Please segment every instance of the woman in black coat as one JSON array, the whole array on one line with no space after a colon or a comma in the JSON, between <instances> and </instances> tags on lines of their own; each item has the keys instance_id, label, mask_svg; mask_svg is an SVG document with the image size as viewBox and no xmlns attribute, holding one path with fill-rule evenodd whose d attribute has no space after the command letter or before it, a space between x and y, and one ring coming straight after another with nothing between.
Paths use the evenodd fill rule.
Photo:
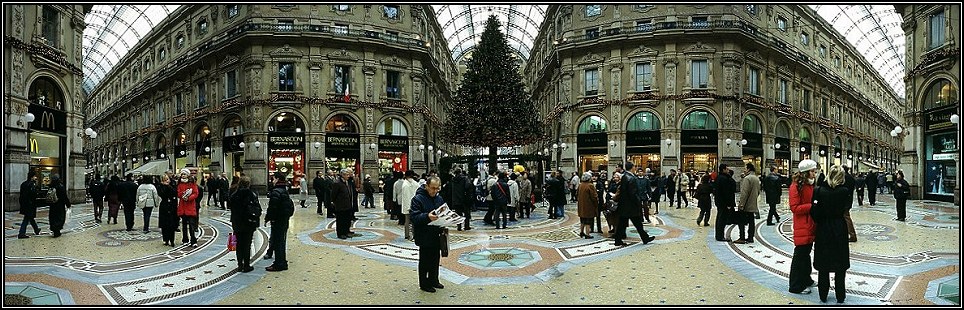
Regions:
<instances>
[{"instance_id":1,"label":"woman in black coat","mask_svg":"<svg viewBox=\"0 0 964 310\"><path fill-rule=\"evenodd\" d=\"M696 190L695 198L698 200L698 208L701 210L696 222L698 226L702 220L704 226L709 226L708 222L710 218L712 205L711 204L711 195L713 191L709 174L704 174L701 179L699 185Z\"/></svg>"},{"instance_id":2,"label":"woman in black coat","mask_svg":"<svg viewBox=\"0 0 964 310\"><path fill-rule=\"evenodd\" d=\"M835 272L834 286L837 303L843 303L846 296L845 279L846 271L850 268L848 227L844 216L849 210L852 204L852 199L849 188L843 186L845 178L843 169L837 165L833 165L830 170L826 181L814 190L812 207L810 213L815 225L815 239L814 244L813 267L818 270L818 288L821 301L826 302L830 287L829 272Z\"/></svg>"},{"instance_id":3,"label":"woman in black coat","mask_svg":"<svg viewBox=\"0 0 964 310\"><path fill-rule=\"evenodd\" d=\"M56 191L57 200L53 203L50 206L48 217L50 228L55 238L61 236L61 231L64 227L66 220L66 210L71 207L65 187L62 185L60 175L55 173L51 176L48 190L52 190Z\"/></svg>"},{"instance_id":4,"label":"woman in black coat","mask_svg":"<svg viewBox=\"0 0 964 310\"><path fill-rule=\"evenodd\" d=\"M246 273L255 270L251 265L251 248L253 239L253 235L260 225L259 220L261 216L260 207L257 194L250 190L250 185L251 181L249 177L245 176L240 178L237 190L228 197L228 207L231 212L231 225L237 241L236 254L238 265L237 271Z\"/></svg>"},{"instance_id":5,"label":"woman in black coat","mask_svg":"<svg viewBox=\"0 0 964 310\"><path fill-rule=\"evenodd\" d=\"M166 175L161 176L161 182L156 186L158 194L161 199L158 214L158 224L161 230L163 240L165 245L175 246L175 232L178 224L177 209L177 197L176 190L170 182L170 178Z\"/></svg>"}]
</instances>

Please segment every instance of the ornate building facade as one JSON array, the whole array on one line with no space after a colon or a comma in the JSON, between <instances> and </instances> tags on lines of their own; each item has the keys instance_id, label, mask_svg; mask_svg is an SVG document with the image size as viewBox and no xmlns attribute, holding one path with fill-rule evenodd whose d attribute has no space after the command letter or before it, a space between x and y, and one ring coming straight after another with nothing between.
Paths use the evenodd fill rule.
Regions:
<instances>
[{"instance_id":1,"label":"ornate building facade","mask_svg":"<svg viewBox=\"0 0 964 310\"><path fill-rule=\"evenodd\" d=\"M961 112L960 89L961 78L960 49L960 5L896 5L897 10L902 16L906 42L906 66L908 70L905 76L907 111L902 115L901 122L907 132L896 135L902 142L900 166L912 188L912 198L951 201L960 204L959 174L960 168L960 132L959 117ZM955 114L958 119L956 124L952 119Z\"/></svg>"},{"instance_id":2,"label":"ornate building facade","mask_svg":"<svg viewBox=\"0 0 964 310\"><path fill-rule=\"evenodd\" d=\"M814 158L824 170L834 163L851 165L860 171L895 168L900 153L897 140L887 134L904 110L900 99L868 62L833 27L805 6L767 5L551 5L540 30L531 56L524 71L534 95L556 139L536 148L550 153L564 171L611 170L625 160L663 173L673 169L707 171L724 162L739 173L747 161L759 166L775 166L787 173L795 171L800 159Z\"/></svg>"},{"instance_id":3,"label":"ornate building facade","mask_svg":"<svg viewBox=\"0 0 964 310\"><path fill-rule=\"evenodd\" d=\"M189 5L180 7L134 46L92 91L87 101L89 126L103 134L89 148L94 168L102 174L109 175L141 170L175 170L191 166L198 174L243 173L253 178L252 187L263 191L270 174L280 170L290 178L306 174L309 180L321 169L354 168L358 176L370 175L375 179L394 170L424 169L439 156L424 150L427 145L440 151L451 149L444 145L434 145L443 116L442 103L451 99L457 72L431 8L419 5Z\"/></svg>"},{"instance_id":4,"label":"ornate building facade","mask_svg":"<svg viewBox=\"0 0 964 310\"><path fill-rule=\"evenodd\" d=\"M42 188L40 194L45 194L52 174L60 174L72 202L83 202L85 196L84 179L86 162L83 152L84 126L83 96L81 92L82 72L80 66L82 51L82 34L86 26L84 16L90 9L90 5L7 5L5 9L4 64L4 110L5 118L4 135L6 139L4 151L4 211L18 210L20 184L25 181L28 171L36 171Z\"/></svg>"}]
</instances>

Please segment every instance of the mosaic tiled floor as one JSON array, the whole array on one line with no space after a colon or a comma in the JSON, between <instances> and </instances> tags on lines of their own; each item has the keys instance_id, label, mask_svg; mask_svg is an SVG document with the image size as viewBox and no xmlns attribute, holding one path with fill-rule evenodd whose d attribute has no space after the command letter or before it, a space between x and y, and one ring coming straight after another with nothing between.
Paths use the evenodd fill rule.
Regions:
<instances>
[{"instance_id":1,"label":"mosaic tiled floor","mask_svg":"<svg viewBox=\"0 0 964 310\"><path fill-rule=\"evenodd\" d=\"M126 232L121 224L95 224L89 204L76 206L61 238L49 237L44 208L38 213L43 234L27 239L16 239L21 217L11 211L4 215L5 294L19 294L39 304L191 305L196 304L242 305L259 304L302 305L362 304L375 305L487 304L658 305L762 305L820 304L817 294L801 295L786 292L792 250L792 226L786 205L778 209L783 221L768 227L763 219L757 221L755 243L737 244L714 241L714 227L696 226L697 208L670 209L664 201L661 210L644 229L657 240L644 246L633 226L627 230L629 246L618 246L598 232L590 239L580 238L574 204L568 205L565 219L548 219L545 209L536 209L532 217L509 223L507 230L483 224L483 210L473 213L473 231L451 231L449 256L441 259L440 279L447 287L434 294L419 291L416 278L417 246L404 238L404 230L381 209L361 209L352 229L358 235L344 240L335 237L333 219L315 214L315 207L297 208L288 232L289 271L265 272L272 261L263 259L270 227L263 227L254 235L255 272L236 273L235 253L225 250L230 226L227 211L202 209L198 248L181 245L171 247L162 245L159 230ZM851 268L847 275L847 305L960 305L960 209L950 204L928 201L909 201L908 222L891 221L895 213L892 198L878 196L878 206L854 206L852 213L859 240L851 245ZM737 228L730 226L725 231L731 239L739 239ZM135 223L142 224L141 214L135 214Z\"/></svg>"}]
</instances>

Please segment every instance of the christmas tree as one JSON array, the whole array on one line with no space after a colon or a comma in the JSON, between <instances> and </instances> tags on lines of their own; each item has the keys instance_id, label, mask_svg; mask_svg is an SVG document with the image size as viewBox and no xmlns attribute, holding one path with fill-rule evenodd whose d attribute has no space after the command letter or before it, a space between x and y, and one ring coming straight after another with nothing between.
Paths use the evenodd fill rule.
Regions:
<instances>
[{"instance_id":1,"label":"christmas tree","mask_svg":"<svg viewBox=\"0 0 964 310\"><path fill-rule=\"evenodd\" d=\"M455 144L473 147L489 147L489 171L496 170L497 147L507 147L524 145L543 141L543 126L537 115L538 110L524 86L518 63L514 57L505 35L500 29L501 24L495 16L489 16L481 40L468 60L462 83L457 93L457 98L444 108L448 117L443 126L448 141Z\"/></svg>"}]
</instances>

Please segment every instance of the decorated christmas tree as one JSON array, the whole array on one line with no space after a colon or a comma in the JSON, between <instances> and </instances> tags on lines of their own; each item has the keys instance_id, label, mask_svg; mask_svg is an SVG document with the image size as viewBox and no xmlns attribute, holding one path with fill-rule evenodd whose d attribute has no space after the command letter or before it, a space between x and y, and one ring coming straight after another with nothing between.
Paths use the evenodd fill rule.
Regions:
<instances>
[{"instance_id":1,"label":"decorated christmas tree","mask_svg":"<svg viewBox=\"0 0 964 310\"><path fill-rule=\"evenodd\" d=\"M467 62L467 69L464 74L463 80L453 103L446 105L445 110L448 117L444 124L446 139L451 143L473 147L487 147L489 151L489 171L496 170L497 147L519 146L538 142L543 139L543 127L537 114L538 110L525 89L517 60L508 44L505 34L500 30L501 24L495 16L489 16L481 40L475 48Z\"/></svg>"}]
</instances>

